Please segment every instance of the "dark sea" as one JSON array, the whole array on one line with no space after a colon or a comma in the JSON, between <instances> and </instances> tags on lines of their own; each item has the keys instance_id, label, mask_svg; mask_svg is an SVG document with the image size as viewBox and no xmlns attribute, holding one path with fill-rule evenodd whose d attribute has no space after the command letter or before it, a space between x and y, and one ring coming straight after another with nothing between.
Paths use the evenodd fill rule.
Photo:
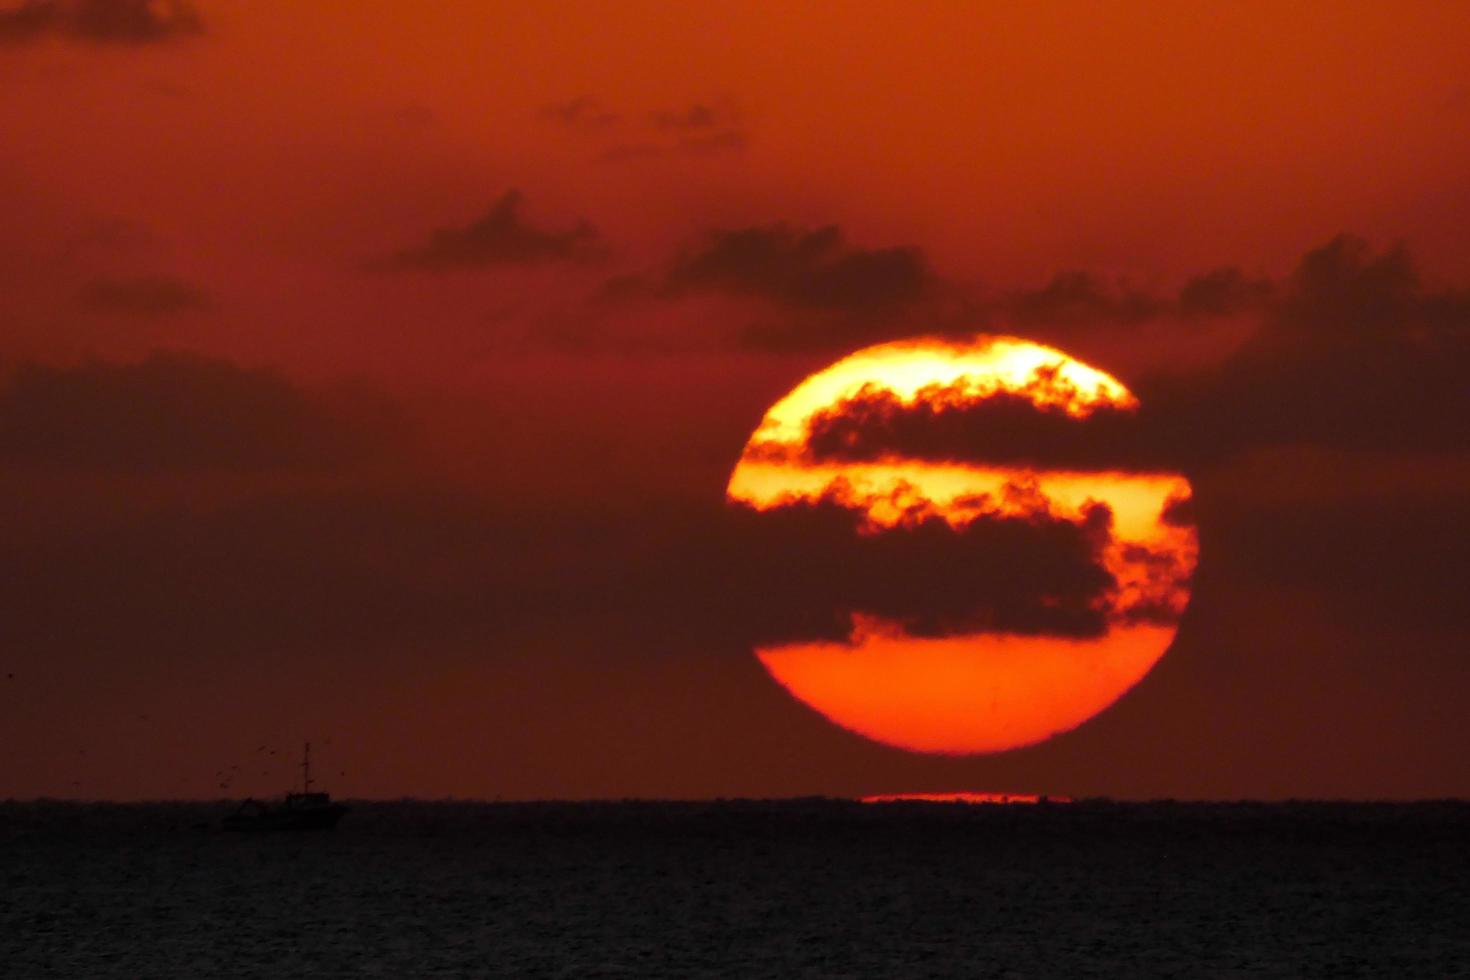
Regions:
<instances>
[{"instance_id":1,"label":"dark sea","mask_svg":"<svg viewBox=\"0 0 1470 980\"><path fill-rule=\"evenodd\" d=\"M1470 976L1470 804L1124 804L1097 800L1035 807L799 800L778 802L489 804L450 802L357 803L336 832L256 835L219 832L224 804L0 803L0 975L5 978L414 977L1425 977Z\"/></svg>"}]
</instances>

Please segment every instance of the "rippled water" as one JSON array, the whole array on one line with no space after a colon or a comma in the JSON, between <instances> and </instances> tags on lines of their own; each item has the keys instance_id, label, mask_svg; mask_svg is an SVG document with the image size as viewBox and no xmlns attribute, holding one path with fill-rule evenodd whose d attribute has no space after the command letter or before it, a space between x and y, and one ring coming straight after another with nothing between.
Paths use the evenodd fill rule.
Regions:
<instances>
[{"instance_id":1,"label":"rippled water","mask_svg":"<svg viewBox=\"0 0 1470 980\"><path fill-rule=\"evenodd\" d=\"M685 977L1446 976L1470 972L1470 807L1464 804L1370 805L1129 805L1090 803L1038 808L796 801L777 803L643 804L358 804L335 834L234 836L209 829L225 811L209 805L135 806L0 804L0 974L6 977L561 976Z\"/></svg>"}]
</instances>

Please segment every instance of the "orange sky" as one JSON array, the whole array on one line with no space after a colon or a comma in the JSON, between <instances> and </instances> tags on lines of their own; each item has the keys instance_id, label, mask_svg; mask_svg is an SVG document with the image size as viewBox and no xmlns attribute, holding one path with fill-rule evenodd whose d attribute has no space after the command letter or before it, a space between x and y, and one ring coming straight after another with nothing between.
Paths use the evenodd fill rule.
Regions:
<instances>
[{"instance_id":1,"label":"orange sky","mask_svg":"<svg viewBox=\"0 0 1470 980\"><path fill-rule=\"evenodd\" d=\"M1001 285L1037 282L1061 268L1086 268L1168 283L1222 262L1280 273L1307 247L1345 229L1384 243L1406 239L1445 275L1470 271L1463 172L1470 161L1470 74L1462 56L1470 14L1455 5L1235 7L1208 14L1167 4L1053 5L1043 11L908 4L886 10L811 3L753 12L746 5L582 4L564 16L472 2L313 4L265 1L205 8L208 34L142 50L52 41L7 46L0 69L9 80L0 115L9 148L0 175L15 216L2 248L34 262L64 250L99 221L129 221L147 230L155 266L212 284L239 318L155 340L203 342L330 370L349 355L321 335L342 336L365 319L386 321L351 358L354 368L429 357L394 340L416 326L465 329L461 298L384 295L353 276L355 265L476 213L506 186L520 187L546 221L587 217L614 241L620 265L642 266L705 227L778 220L841 223L860 243L921 243L946 274ZM675 151L649 118L698 103L729 105L744 146L736 151ZM537 115L544 105L588 96L617 122L565 128ZM663 147L660 155L600 160L618 147ZM61 341L37 322L27 334L46 347Z\"/></svg>"},{"instance_id":2,"label":"orange sky","mask_svg":"<svg viewBox=\"0 0 1470 980\"><path fill-rule=\"evenodd\" d=\"M1442 795L1470 793L1470 766L1448 747L1470 678L1451 586L1470 519L1470 449L1457 428L1470 278L1470 8L1453 4L1101 5L582 3L559 9L472 2L197 2L202 30L142 41L88 36L63 11L37 35L7 34L7 17L36 0L0 0L0 495L7 546L0 613L0 731L0 795L158 796L211 791L210 775L263 742L333 735L343 793L559 796L1009 791L1080 795ZM804 377L856 348L911 331L976 329L996 321L1112 372L1167 417L1152 453L1176 453L1200 496L1201 575L1175 651L1117 707L1048 746L968 762L912 757L835 730L770 683L728 626L735 608L693 545L731 533L702 523L764 411ZM514 188L524 196L499 257L435 267L435 232L463 232ZM1180 287L1220 267L1238 268L1247 299L1201 316L1188 309ZM719 231L757 229L778 270L718 253ZM1046 285L1066 271L1086 272L1102 295L1058 301ZM803 234L836 225L842 242L805 267ZM1304 258L1345 231L1368 243L1328 250L1317 279ZM191 355L128 375L155 350ZM586 254L562 245L587 222ZM1399 276L1402 242L1419 278ZM1333 315L1363 328L1332 334Z\"/></svg>"}]
</instances>

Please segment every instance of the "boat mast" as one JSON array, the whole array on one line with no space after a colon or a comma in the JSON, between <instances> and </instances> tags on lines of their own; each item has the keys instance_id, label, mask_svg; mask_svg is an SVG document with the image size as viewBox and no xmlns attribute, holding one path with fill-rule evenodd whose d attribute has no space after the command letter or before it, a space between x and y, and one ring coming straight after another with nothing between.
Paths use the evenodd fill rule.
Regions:
<instances>
[{"instance_id":1,"label":"boat mast","mask_svg":"<svg viewBox=\"0 0 1470 980\"><path fill-rule=\"evenodd\" d=\"M303 772L303 793L309 793L311 785L310 770L310 742L306 741L304 749L304 754L302 766Z\"/></svg>"}]
</instances>

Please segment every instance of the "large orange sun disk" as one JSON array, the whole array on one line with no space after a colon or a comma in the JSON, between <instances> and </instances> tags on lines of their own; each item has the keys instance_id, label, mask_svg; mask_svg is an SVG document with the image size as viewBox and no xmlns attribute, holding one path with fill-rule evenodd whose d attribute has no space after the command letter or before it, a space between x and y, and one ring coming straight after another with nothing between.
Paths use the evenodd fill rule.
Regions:
<instances>
[{"instance_id":1,"label":"large orange sun disk","mask_svg":"<svg viewBox=\"0 0 1470 980\"><path fill-rule=\"evenodd\" d=\"M867 388L880 388L910 403L936 386L966 390L979 399L997 391L1024 393L1037 405L1083 420L1098 404L1133 410L1138 403L1120 382L1055 350L1013 338L980 338L964 343L927 339L867 348L808 378L769 410L727 484L727 497L763 511L801 500L837 497L848 506L864 508L869 522L880 530L898 520L898 504L919 503L955 522L970 518L965 502L983 494L1001 512L1006 512L1005 486L1023 483L1042 495L1054 514L1075 518L1092 502L1106 503L1112 512L1114 540L1102 558L1118 583L1118 595L1136 598L1158 588L1147 565L1131 557L1139 546L1170 557L1187 573L1196 561L1195 531L1163 520L1166 506L1189 495L1189 484L1179 473L1042 470L886 457L876 462L850 463L804 460L801 451L810 418ZM896 625L855 613L847 642L789 643L755 650L765 669L791 694L839 726L888 745L920 752L948 754L990 753L1029 745L1071 729L1108 707L1146 675L1173 642L1174 625L1113 622L1102 637L1088 638L981 633L937 638L908 636ZM1183 606L1178 590L1168 597Z\"/></svg>"},{"instance_id":2,"label":"large orange sun disk","mask_svg":"<svg viewBox=\"0 0 1470 980\"><path fill-rule=\"evenodd\" d=\"M988 634L926 639L856 631L853 643L794 644L757 650L761 663L782 686L836 724L880 742L915 751L940 754L990 753L1032 744L1073 728L1105 708L1147 673L1167 649L1174 631L1171 627L1139 626L1115 629L1099 640Z\"/></svg>"}]
</instances>

